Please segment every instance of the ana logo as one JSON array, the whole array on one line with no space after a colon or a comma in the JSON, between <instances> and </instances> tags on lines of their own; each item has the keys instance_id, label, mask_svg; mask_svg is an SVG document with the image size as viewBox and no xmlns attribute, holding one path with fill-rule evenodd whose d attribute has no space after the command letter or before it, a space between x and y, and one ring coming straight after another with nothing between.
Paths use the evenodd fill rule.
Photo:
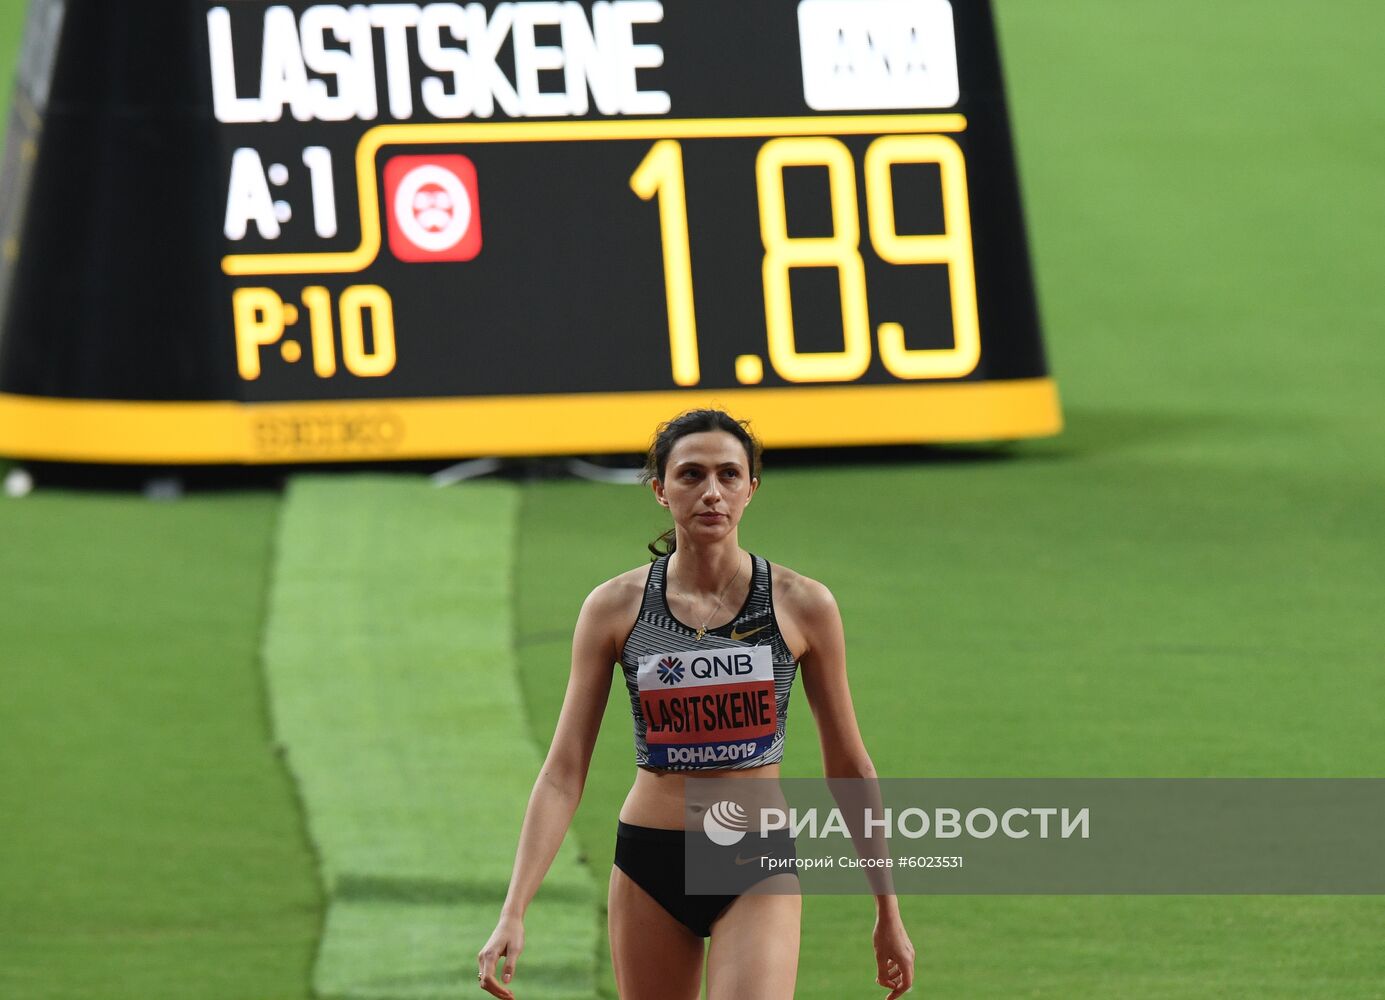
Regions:
<instances>
[{"instance_id":1,"label":"ana logo","mask_svg":"<svg viewBox=\"0 0 1385 1000\"><path fill-rule=\"evenodd\" d=\"M748 819L745 809L734 801L724 800L712 805L704 816L703 827L709 839L719 846L729 846L737 843L745 836L748 829Z\"/></svg>"},{"instance_id":2,"label":"ana logo","mask_svg":"<svg viewBox=\"0 0 1385 1000\"><path fill-rule=\"evenodd\" d=\"M678 657L667 656L657 663L657 673L660 680L665 683L671 685L676 684L683 679L684 673L682 662Z\"/></svg>"},{"instance_id":3,"label":"ana logo","mask_svg":"<svg viewBox=\"0 0 1385 1000\"><path fill-rule=\"evenodd\" d=\"M435 155L431 156L395 156L387 162L384 170L389 246L398 259L411 262L472 260L481 250L481 234L475 165L466 157L459 155Z\"/></svg>"}]
</instances>

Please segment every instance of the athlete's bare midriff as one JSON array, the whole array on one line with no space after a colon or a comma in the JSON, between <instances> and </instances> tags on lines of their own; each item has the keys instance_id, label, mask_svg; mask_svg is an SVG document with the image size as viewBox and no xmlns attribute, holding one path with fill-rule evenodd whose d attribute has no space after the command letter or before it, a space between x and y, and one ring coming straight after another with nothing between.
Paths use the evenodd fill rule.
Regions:
<instances>
[{"instance_id":1,"label":"athlete's bare midriff","mask_svg":"<svg viewBox=\"0 0 1385 1000\"><path fill-rule=\"evenodd\" d=\"M770 763L758 767L739 769L701 769L689 772L669 771L637 766L635 780L619 813L619 820L628 824L661 829L699 828L700 823L700 808L694 807L694 815L688 815L685 800L685 782L689 779L756 779L763 781L778 779L780 775L780 763ZM761 798L768 790L758 790Z\"/></svg>"}]
</instances>

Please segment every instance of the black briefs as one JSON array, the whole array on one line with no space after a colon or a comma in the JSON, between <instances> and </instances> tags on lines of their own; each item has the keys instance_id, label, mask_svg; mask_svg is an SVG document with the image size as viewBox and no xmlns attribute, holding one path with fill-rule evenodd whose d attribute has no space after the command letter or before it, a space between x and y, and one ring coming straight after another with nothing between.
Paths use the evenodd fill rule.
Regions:
<instances>
[{"instance_id":1,"label":"black briefs","mask_svg":"<svg viewBox=\"0 0 1385 1000\"><path fill-rule=\"evenodd\" d=\"M713 895L691 894L685 891L687 831L678 829L657 829L618 822L614 864L694 934L704 938L710 935L712 922L740 895L757 883L776 874L797 872L790 860L796 857L793 841L785 831L776 831L762 840L758 835L750 834L740 844L724 847L713 846L699 830L690 834L697 839L696 865L706 864L717 890L730 890ZM764 857L790 862L772 867L764 862Z\"/></svg>"}]
</instances>

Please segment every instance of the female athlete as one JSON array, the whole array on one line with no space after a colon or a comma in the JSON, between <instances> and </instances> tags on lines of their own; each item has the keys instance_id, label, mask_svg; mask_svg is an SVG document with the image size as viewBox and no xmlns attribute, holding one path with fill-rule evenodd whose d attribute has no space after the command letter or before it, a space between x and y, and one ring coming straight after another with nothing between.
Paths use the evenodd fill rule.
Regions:
<instances>
[{"instance_id":1,"label":"female athlete","mask_svg":"<svg viewBox=\"0 0 1385 1000\"><path fill-rule=\"evenodd\" d=\"M638 771L621 810L608 898L608 929L617 987L623 1000L692 1000L699 997L705 956L708 1000L777 1000L793 997L799 950L801 896L773 883L798 878L792 873L749 876L755 891L725 897L684 893L685 774L723 778L779 776L789 692L798 666L819 733L826 776L873 778L875 771L861 739L848 687L842 624L834 598L822 584L742 550L737 527L759 484L759 445L741 422L718 410L695 410L660 426L645 469L656 501L671 511L674 527L661 538L668 550L653 561L600 584L585 600L575 628L570 678L554 736L525 811L511 883L496 928L478 955L478 985L506 1000L524 944L523 916L558 850L580 800L617 662L631 695ZM873 939L878 983L893 1000L912 987L915 955L893 895L879 895ZM717 677L718 693L741 699L736 713L698 715L676 703L710 681L682 673L681 661L703 650L743 650L738 662L750 665L732 685Z\"/></svg>"}]
</instances>

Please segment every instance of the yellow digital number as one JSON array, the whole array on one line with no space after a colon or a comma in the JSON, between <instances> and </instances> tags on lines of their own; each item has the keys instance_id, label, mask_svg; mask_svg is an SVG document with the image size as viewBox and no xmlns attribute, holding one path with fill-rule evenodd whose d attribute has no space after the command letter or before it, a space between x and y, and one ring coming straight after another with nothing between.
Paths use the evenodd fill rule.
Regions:
<instances>
[{"instance_id":1,"label":"yellow digital number","mask_svg":"<svg viewBox=\"0 0 1385 1000\"><path fill-rule=\"evenodd\" d=\"M332 377L336 371L335 349L330 292L323 286L310 286L303 289L302 300L309 313L311 346L314 371L317 376L323 378Z\"/></svg>"},{"instance_id":2,"label":"yellow digital number","mask_svg":"<svg viewBox=\"0 0 1385 1000\"><path fill-rule=\"evenodd\" d=\"M866 292L865 267L859 252L860 238L854 164L849 149L838 140L824 137L794 137L769 140L761 147L756 162L761 237L765 250L762 268L770 364L785 381L851 381L866 373L872 353ZM799 352L796 346L790 284L790 270L808 267L834 267L838 273L844 348L831 352ZM834 232L828 237L790 237L787 228L783 173L787 167L827 167Z\"/></svg>"},{"instance_id":3,"label":"yellow digital number","mask_svg":"<svg viewBox=\"0 0 1385 1000\"><path fill-rule=\"evenodd\" d=\"M874 140L865 154L865 185L871 244L881 259L893 264L947 264L953 324L954 347L942 349L911 349L906 346L902 324L894 322L881 323L878 330L882 363L895 376L902 379L962 377L975 369L980 357L980 335L965 163L961 149L952 139L939 135L891 135ZM891 167L903 163L936 163L940 170L945 232L941 234L903 235L897 233Z\"/></svg>"},{"instance_id":4,"label":"yellow digital number","mask_svg":"<svg viewBox=\"0 0 1385 1000\"><path fill-rule=\"evenodd\" d=\"M658 199L673 382L681 386L694 386L700 381L700 371L690 254L686 193L681 145L677 141L664 139L655 143L630 178L631 189L643 200Z\"/></svg>"},{"instance_id":5,"label":"yellow digital number","mask_svg":"<svg viewBox=\"0 0 1385 1000\"><path fill-rule=\"evenodd\" d=\"M377 285L353 285L344 290L340 299L342 352L345 366L354 375L361 377L378 377L389 373L396 365L396 356L392 301L385 289ZM371 313L373 350L367 353L364 342L364 315L367 310Z\"/></svg>"},{"instance_id":6,"label":"yellow digital number","mask_svg":"<svg viewBox=\"0 0 1385 1000\"><path fill-rule=\"evenodd\" d=\"M776 373L787 382L853 381L869 370L873 351L853 156L844 143L832 137L783 137L767 140L757 153L756 170L760 230L764 253L762 269L769 360ZM865 153L864 180L871 245L882 261L898 265L944 264L948 270L954 345L943 349L910 349L906 344L903 326L897 322L880 322L878 333L882 364L898 379L956 378L969 374L979 363L981 348L965 157L956 142L943 135L889 135L874 140ZM697 385L700 374L683 157L679 142L666 139L655 142L630 178L630 187L642 200L658 199L673 379L680 386ZM811 267L837 270L844 346L839 351L803 352L797 348L791 289L791 270ZM892 166L913 163L935 163L940 171L944 232L940 234L900 234L896 227ZM817 167L827 169L833 233L824 237L792 237L788 231L783 172L791 167ZM736 359L736 378L747 385L761 382L760 358L744 354Z\"/></svg>"}]
</instances>

